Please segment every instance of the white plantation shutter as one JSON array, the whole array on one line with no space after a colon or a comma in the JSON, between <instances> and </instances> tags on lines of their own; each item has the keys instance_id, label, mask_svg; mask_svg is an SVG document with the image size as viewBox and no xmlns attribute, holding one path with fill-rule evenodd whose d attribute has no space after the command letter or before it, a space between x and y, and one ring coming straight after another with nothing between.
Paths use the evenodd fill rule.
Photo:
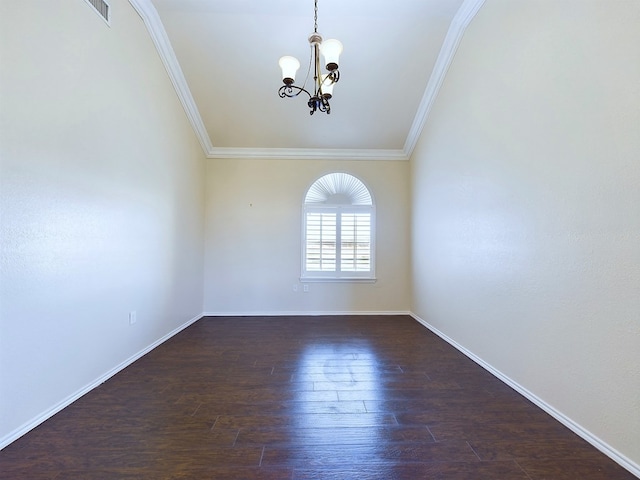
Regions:
<instances>
[{"instance_id":1,"label":"white plantation shutter","mask_svg":"<svg viewBox=\"0 0 640 480\"><path fill-rule=\"evenodd\" d=\"M336 233L336 213L308 212L307 217L306 250L306 269L309 271L336 271L336 254L337 250Z\"/></svg>"},{"instance_id":2,"label":"white plantation shutter","mask_svg":"<svg viewBox=\"0 0 640 480\"><path fill-rule=\"evenodd\" d=\"M371 242L370 217L370 213L346 213L341 215L341 240L340 244L341 248L341 271L370 271L370 266Z\"/></svg>"},{"instance_id":3,"label":"white plantation shutter","mask_svg":"<svg viewBox=\"0 0 640 480\"><path fill-rule=\"evenodd\" d=\"M350 175L342 173L333 173L320 178L309 189L305 197L303 224L303 236L302 277L324 279L374 279L374 205L369 191L360 180Z\"/></svg>"}]
</instances>

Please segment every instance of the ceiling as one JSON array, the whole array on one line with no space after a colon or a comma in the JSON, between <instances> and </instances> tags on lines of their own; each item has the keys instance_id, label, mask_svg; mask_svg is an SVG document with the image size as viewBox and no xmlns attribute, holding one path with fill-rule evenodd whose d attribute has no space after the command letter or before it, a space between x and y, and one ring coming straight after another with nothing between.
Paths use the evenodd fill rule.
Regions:
<instances>
[{"instance_id":1,"label":"ceiling","mask_svg":"<svg viewBox=\"0 0 640 480\"><path fill-rule=\"evenodd\" d=\"M209 158L324 158L406 160L410 155L444 76L466 27L485 0L318 0L318 31L325 38L337 38L344 44L344 51L340 58L340 82L335 86L330 115L318 111L311 116L304 97L280 99L276 91L282 85L278 59L284 55L294 55L302 63L295 84L302 83L306 75L310 51L307 39L314 27L314 2L308 0L130 0L145 22L204 150Z\"/></svg>"}]
</instances>

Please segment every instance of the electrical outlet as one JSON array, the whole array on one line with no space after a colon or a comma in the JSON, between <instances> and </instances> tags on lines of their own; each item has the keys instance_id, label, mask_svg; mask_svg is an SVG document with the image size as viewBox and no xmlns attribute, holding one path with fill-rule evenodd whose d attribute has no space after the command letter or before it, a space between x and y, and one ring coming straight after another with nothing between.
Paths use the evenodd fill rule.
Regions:
<instances>
[{"instance_id":1,"label":"electrical outlet","mask_svg":"<svg viewBox=\"0 0 640 480\"><path fill-rule=\"evenodd\" d=\"M130 325L134 325L137 321L137 316L136 311L133 311L129 312L129 323Z\"/></svg>"},{"instance_id":2,"label":"electrical outlet","mask_svg":"<svg viewBox=\"0 0 640 480\"><path fill-rule=\"evenodd\" d=\"M309 292L309 286L308 284L304 284L303 286L303 290L305 293Z\"/></svg>"}]
</instances>

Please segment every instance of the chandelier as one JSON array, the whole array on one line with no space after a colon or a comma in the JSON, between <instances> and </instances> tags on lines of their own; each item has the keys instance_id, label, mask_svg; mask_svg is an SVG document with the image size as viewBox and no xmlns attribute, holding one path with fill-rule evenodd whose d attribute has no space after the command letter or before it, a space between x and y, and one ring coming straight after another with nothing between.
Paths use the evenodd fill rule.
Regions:
<instances>
[{"instance_id":1,"label":"chandelier","mask_svg":"<svg viewBox=\"0 0 640 480\"><path fill-rule=\"evenodd\" d=\"M296 97L303 92L310 96L307 104L310 109L310 115L314 114L317 110L329 114L330 110L329 101L332 97L333 89L340 77L338 66L339 56L343 49L342 43L334 39L323 40L318 31L317 17L318 13L317 0L314 0L314 31L308 38L310 45L310 60L306 78L302 86L294 85L295 75L301 64L294 56L282 56L279 61L282 72L283 85L279 88L278 93L281 98L287 97L291 98ZM311 71L313 64L313 94L305 88ZM320 53L324 58L324 63L327 73L322 73L320 61Z\"/></svg>"}]
</instances>

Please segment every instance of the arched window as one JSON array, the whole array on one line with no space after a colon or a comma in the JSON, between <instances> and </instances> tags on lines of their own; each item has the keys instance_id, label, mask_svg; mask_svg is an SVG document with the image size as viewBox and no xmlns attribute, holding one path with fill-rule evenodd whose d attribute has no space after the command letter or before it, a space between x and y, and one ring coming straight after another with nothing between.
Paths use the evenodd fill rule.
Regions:
<instances>
[{"instance_id":1,"label":"arched window","mask_svg":"<svg viewBox=\"0 0 640 480\"><path fill-rule=\"evenodd\" d=\"M331 173L320 178L314 182L306 193L303 212L302 279L346 280L375 279L374 245L375 233L375 207L369 190L358 178L345 173Z\"/></svg>"}]
</instances>

